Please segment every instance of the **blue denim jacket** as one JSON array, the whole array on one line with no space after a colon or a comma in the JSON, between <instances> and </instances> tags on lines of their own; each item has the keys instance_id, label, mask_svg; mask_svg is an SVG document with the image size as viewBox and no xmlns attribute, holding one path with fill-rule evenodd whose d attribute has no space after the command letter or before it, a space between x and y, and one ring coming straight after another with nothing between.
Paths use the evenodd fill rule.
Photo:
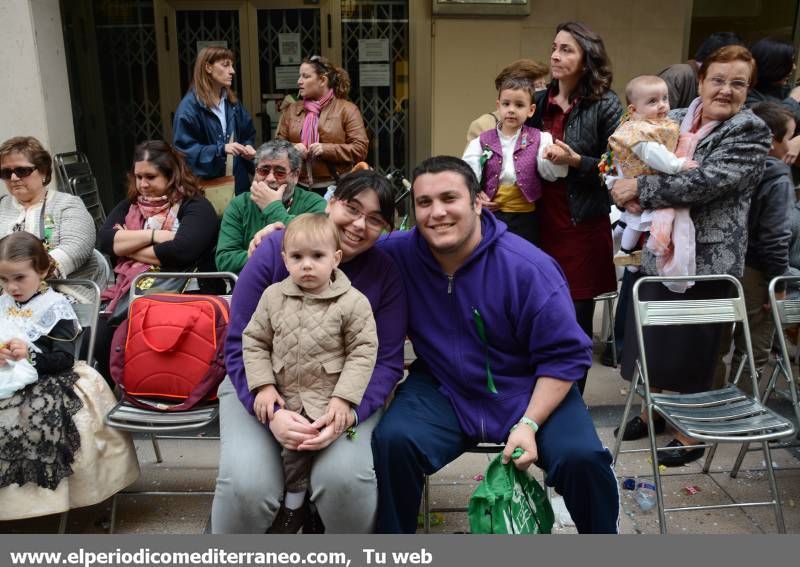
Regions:
<instances>
[{"instance_id":1,"label":"blue denim jacket","mask_svg":"<svg viewBox=\"0 0 800 567\"><path fill-rule=\"evenodd\" d=\"M226 102L225 107L227 127L226 132L222 131L220 120L197 99L194 89L190 89L181 101L175 113L173 127L173 146L184 154L188 165L195 175L203 179L210 179L225 176L226 155L224 148L232 133L235 141L244 145L254 145L256 132L252 119L241 103L234 105ZM254 162L235 156L233 164L233 173L236 179L236 194L248 191L250 186L250 177L254 172Z\"/></svg>"}]
</instances>

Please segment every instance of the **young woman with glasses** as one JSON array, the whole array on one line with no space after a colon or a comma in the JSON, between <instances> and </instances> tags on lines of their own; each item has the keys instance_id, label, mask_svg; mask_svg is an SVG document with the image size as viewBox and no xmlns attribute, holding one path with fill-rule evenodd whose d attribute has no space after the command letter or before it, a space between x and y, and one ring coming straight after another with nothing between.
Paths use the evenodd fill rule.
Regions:
<instances>
[{"instance_id":1,"label":"young woman with glasses","mask_svg":"<svg viewBox=\"0 0 800 567\"><path fill-rule=\"evenodd\" d=\"M355 426L357 434L354 438L336 434L331 426L316 430L299 414L285 409L276 412L266 429L252 413L254 396L248 389L242 356L242 334L267 286L287 277L288 273L281 257L282 230L265 235L241 273L232 300L231 317L226 348L226 365L229 376L219 388L221 436L219 472L212 509L212 532L217 533L264 533L271 525L279 508L284 489L280 452L282 448L319 451L313 465L307 505L315 507L322 522L309 521L302 532L365 533L373 532L377 507L377 485L372 461L371 436L388 396L403 373L403 348L406 325L406 302L400 274L388 255L374 246L380 235L393 227L394 191L386 178L375 171L360 171L342 177L327 207L327 212L339 231L343 258L339 267L370 302L376 322L379 345L376 365L361 403L354 408L346 426Z\"/></svg>"}]
</instances>

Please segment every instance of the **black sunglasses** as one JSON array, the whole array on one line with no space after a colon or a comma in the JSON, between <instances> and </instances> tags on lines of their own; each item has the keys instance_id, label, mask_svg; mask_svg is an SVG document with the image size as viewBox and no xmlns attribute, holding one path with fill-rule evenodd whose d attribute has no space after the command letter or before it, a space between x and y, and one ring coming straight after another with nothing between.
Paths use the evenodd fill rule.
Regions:
<instances>
[{"instance_id":1,"label":"black sunglasses","mask_svg":"<svg viewBox=\"0 0 800 567\"><path fill-rule=\"evenodd\" d=\"M0 177L4 180L11 180L12 174L16 175L19 179L25 178L31 175L38 168L27 166L21 166L23 167L8 168L4 168L0 169Z\"/></svg>"}]
</instances>

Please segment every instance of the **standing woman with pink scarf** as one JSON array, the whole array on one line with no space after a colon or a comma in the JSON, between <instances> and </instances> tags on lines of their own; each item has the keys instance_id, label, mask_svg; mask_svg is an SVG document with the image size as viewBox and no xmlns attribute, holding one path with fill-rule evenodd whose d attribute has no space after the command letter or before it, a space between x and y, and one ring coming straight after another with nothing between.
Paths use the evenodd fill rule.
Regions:
<instances>
[{"instance_id":1,"label":"standing woman with pink scarf","mask_svg":"<svg viewBox=\"0 0 800 567\"><path fill-rule=\"evenodd\" d=\"M294 143L305 161L299 183L323 195L328 186L335 183L339 176L347 172L358 162L365 160L368 148L368 139L360 111L356 105L347 100L350 87L349 75L344 69L336 67L320 56L313 56L301 63L298 81L299 93L303 100L293 103L284 111L275 137Z\"/></svg>"},{"instance_id":2,"label":"standing woman with pink scarf","mask_svg":"<svg viewBox=\"0 0 800 567\"><path fill-rule=\"evenodd\" d=\"M630 208L663 209L671 207L688 209L695 231L695 260L697 275L728 274L738 277L743 275L747 236L747 226L751 195L762 175L771 140L771 133L767 126L744 106L748 91L756 77L756 63L750 52L742 46L725 46L705 59L699 71L699 95L688 108L671 111L670 117L679 122L681 134L677 154L697 161L700 167L673 175L659 174L619 180L610 191L616 204ZM685 325L644 329L650 386L686 394L711 389L723 333L722 325ZM640 291L640 300L706 299L726 295L730 287L726 282L698 282L684 293L676 293L659 284L643 286ZM669 444L673 449L659 452L659 464L678 466L701 458L704 448L679 449L690 444L691 440L678 434ZM622 365L622 376L630 381L638 354L633 323L633 309L628 309ZM646 415L642 414L629 421L621 434L625 441L647 437ZM645 246L640 275L657 275L658 258ZM657 433L665 427L663 423L655 423Z\"/></svg>"}]
</instances>

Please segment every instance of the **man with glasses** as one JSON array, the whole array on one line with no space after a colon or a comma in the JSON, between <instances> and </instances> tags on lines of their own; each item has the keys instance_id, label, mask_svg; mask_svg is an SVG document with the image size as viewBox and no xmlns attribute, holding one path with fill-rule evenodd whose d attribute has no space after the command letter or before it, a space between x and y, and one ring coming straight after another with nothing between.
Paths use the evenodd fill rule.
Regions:
<instances>
[{"instance_id":1,"label":"man with glasses","mask_svg":"<svg viewBox=\"0 0 800 567\"><path fill-rule=\"evenodd\" d=\"M235 197L225 210L222 220L216 254L216 265L219 270L239 273L248 259L248 247L255 234L267 225L276 222L288 223L294 217L303 213L325 213L326 202L317 194L297 186L302 162L300 154L292 144L284 140L271 140L258 148L254 160L256 164L255 175L250 190Z\"/></svg>"}]
</instances>

